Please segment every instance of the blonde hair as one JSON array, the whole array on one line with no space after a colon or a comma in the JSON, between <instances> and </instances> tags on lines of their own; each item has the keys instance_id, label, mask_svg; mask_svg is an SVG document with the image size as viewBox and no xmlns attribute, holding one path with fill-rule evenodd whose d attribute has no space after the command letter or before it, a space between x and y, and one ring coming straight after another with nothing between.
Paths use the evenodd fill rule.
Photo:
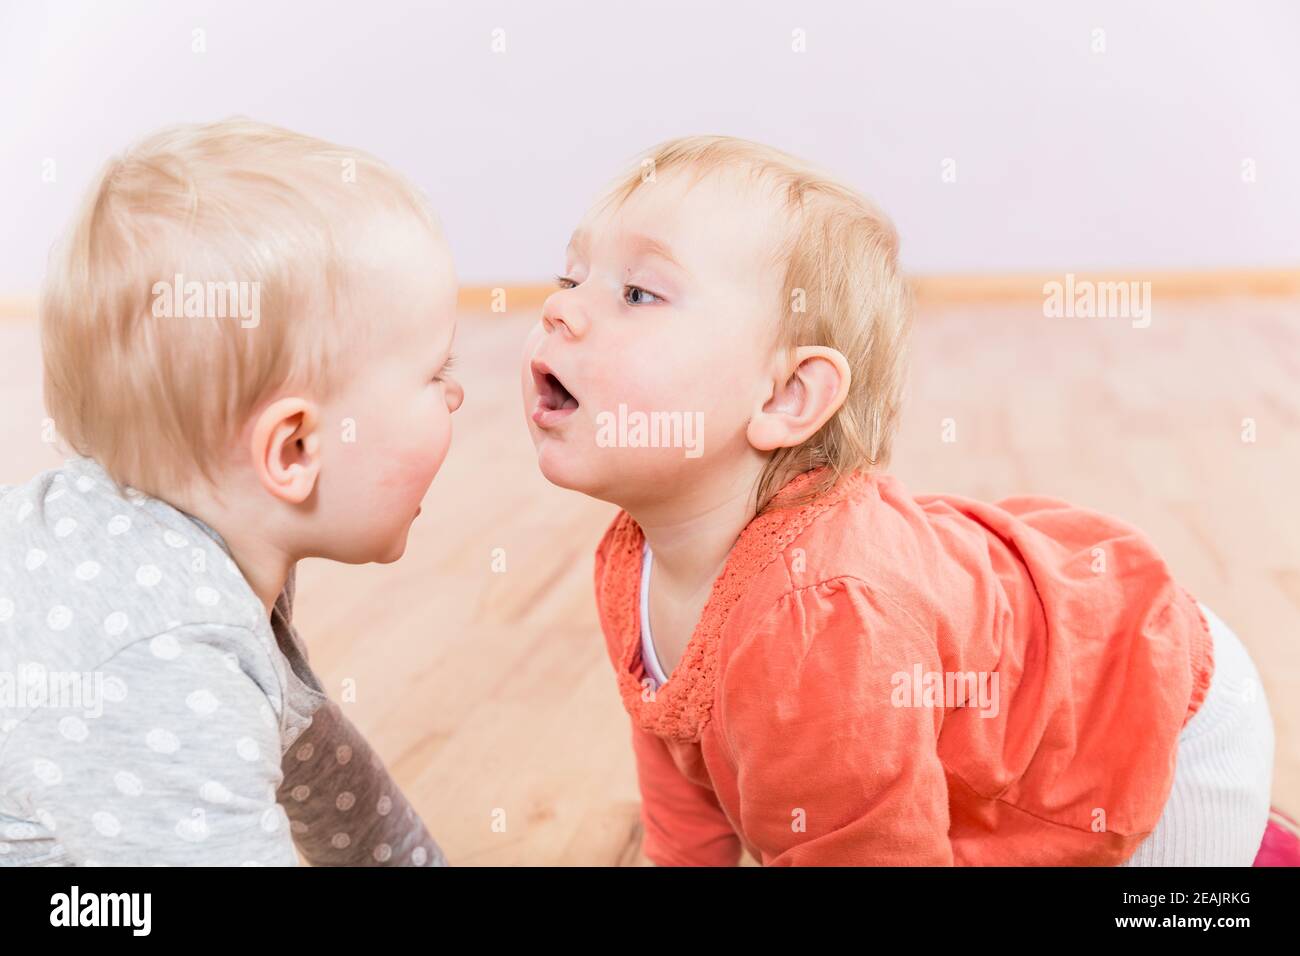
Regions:
<instances>
[{"instance_id":1,"label":"blonde hair","mask_svg":"<svg viewBox=\"0 0 1300 956\"><path fill-rule=\"evenodd\" d=\"M824 466L824 475L789 505L825 491L849 470L885 468L888 463L903 399L912 313L912 296L898 265L898 235L891 221L863 195L794 157L762 144L728 136L694 136L670 140L651 149L635 170L615 183L602 202L620 205L650 178L677 169L692 170L698 178L719 171L739 171L774 189L790 218L791 229L775 250L785 266L779 313L778 342L784 348L819 344L842 352L851 370L850 390L842 407L816 434L797 447L780 449L769 459L756 487L757 506L761 512L789 477Z\"/></svg>"},{"instance_id":2,"label":"blonde hair","mask_svg":"<svg viewBox=\"0 0 1300 956\"><path fill-rule=\"evenodd\" d=\"M260 403L290 382L311 382L322 400L337 388L367 329L342 302L351 245L346 230L366 224L380 211L408 214L436 234L439 228L422 195L397 173L369 155L273 126L235 117L221 122L165 128L108 161L51 259L39 306L47 408L61 437L80 454L96 458L115 481L153 493L190 484L196 471L211 482L220 455ZM159 295L180 276L188 282L256 291L257 323L215 315L158 318Z\"/></svg>"}]
</instances>

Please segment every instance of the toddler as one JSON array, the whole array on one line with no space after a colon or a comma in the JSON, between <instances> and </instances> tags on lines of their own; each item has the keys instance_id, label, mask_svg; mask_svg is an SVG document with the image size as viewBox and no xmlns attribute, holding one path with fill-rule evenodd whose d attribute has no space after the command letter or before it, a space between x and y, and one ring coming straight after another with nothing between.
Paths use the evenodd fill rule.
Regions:
<instances>
[{"instance_id":1,"label":"toddler","mask_svg":"<svg viewBox=\"0 0 1300 956\"><path fill-rule=\"evenodd\" d=\"M444 856L367 743L325 693L291 624L294 564L309 555L351 563L396 561L448 445L462 390L447 375L457 286L447 246L421 195L396 173L365 154L248 120L164 129L108 164L52 259L40 309L46 401L57 430L77 456L17 487L0 488L0 865L294 865L299 858L325 865L438 865Z\"/></svg>"},{"instance_id":2,"label":"toddler","mask_svg":"<svg viewBox=\"0 0 1300 956\"><path fill-rule=\"evenodd\" d=\"M1045 496L1020 496L989 504L953 495L914 495L886 471L903 387L910 307L890 221L856 192L775 149L727 137L697 137L662 144L587 214L568 247L566 269L527 345L522 388L540 469L551 482L615 504L621 509L598 547L594 572L599 616L632 732L641 793L645 855L660 865L734 865L743 847L762 864L1249 865L1259 849L1269 811L1273 729L1258 673L1234 633L1180 586L1144 534L1114 518Z\"/></svg>"}]
</instances>

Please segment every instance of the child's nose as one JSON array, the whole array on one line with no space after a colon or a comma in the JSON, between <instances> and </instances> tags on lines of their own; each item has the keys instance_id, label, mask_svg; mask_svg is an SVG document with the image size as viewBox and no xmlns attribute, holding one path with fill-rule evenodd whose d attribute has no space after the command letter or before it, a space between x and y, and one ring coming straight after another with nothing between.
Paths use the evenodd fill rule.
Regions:
<instances>
[{"instance_id":1,"label":"child's nose","mask_svg":"<svg viewBox=\"0 0 1300 956\"><path fill-rule=\"evenodd\" d=\"M573 338L581 338L585 333L588 324L582 308L571 301L565 301L562 293L557 293L548 298L543 308L542 324L548 334L559 331ZM565 293L573 290L564 290Z\"/></svg>"},{"instance_id":2,"label":"child's nose","mask_svg":"<svg viewBox=\"0 0 1300 956\"><path fill-rule=\"evenodd\" d=\"M464 395L463 387L457 382L453 380L447 380L445 388L445 394L448 410L452 413L456 412L463 403Z\"/></svg>"}]
</instances>

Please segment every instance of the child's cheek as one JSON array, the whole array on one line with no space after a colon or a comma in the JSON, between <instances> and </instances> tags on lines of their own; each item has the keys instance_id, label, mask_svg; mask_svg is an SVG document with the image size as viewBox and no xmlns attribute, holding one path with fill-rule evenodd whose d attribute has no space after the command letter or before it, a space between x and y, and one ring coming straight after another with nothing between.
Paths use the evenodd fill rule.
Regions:
<instances>
[{"instance_id":1,"label":"child's cheek","mask_svg":"<svg viewBox=\"0 0 1300 956\"><path fill-rule=\"evenodd\" d=\"M447 415L438 422L433 431L426 465L427 469L427 480L431 482L445 460L450 448L452 433L451 416Z\"/></svg>"},{"instance_id":2,"label":"child's cheek","mask_svg":"<svg viewBox=\"0 0 1300 956\"><path fill-rule=\"evenodd\" d=\"M661 400L665 397L666 387L663 378L663 370L652 363L635 356L624 356L621 362L612 362L602 370L596 381L596 387L592 390L597 400L589 411L617 413L620 404L626 406L627 410L648 412L663 407Z\"/></svg>"},{"instance_id":3,"label":"child's cheek","mask_svg":"<svg viewBox=\"0 0 1300 956\"><path fill-rule=\"evenodd\" d=\"M626 405L629 412L652 413L679 410L682 393L680 385L668 369L649 370L640 368L616 386L619 396L615 405L622 403Z\"/></svg>"},{"instance_id":4,"label":"child's cheek","mask_svg":"<svg viewBox=\"0 0 1300 956\"><path fill-rule=\"evenodd\" d=\"M446 457L450 441L450 424L445 424L433 434L428 435L424 443L402 449L391 457L383 482L385 493L402 502L418 504L423 498Z\"/></svg>"}]
</instances>

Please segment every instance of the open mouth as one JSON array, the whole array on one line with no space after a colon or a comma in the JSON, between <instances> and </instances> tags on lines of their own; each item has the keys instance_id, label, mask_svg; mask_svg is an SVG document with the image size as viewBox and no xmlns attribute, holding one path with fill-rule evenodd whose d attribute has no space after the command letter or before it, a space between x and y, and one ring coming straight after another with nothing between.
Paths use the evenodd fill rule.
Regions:
<instances>
[{"instance_id":1,"label":"open mouth","mask_svg":"<svg viewBox=\"0 0 1300 956\"><path fill-rule=\"evenodd\" d=\"M538 398L532 414L532 420L541 427L546 428L554 425L571 415L580 405L577 399L545 363L534 360L531 367Z\"/></svg>"}]
</instances>

